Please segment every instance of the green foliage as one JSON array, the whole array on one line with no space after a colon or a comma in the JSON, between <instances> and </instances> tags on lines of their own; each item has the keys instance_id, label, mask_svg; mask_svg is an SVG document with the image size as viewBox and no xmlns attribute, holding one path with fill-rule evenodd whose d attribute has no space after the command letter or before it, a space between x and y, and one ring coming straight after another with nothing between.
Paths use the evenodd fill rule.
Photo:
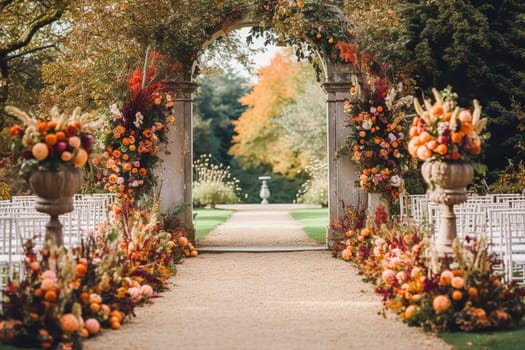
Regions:
<instances>
[{"instance_id":1,"label":"green foliage","mask_svg":"<svg viewBox=\"0 0 525 350\"><path fill-rule=\"evenodd\" d=\"M329 223L328 212L327 208L311 208L307 209L293 209L290 213L293 219L299 222L303 230L308 236L311 239L315 241L320 244L324 244L326 241L326 231Z\"/></svg>"},{"instance_id":2,"label":"green foliage","mask_svg":"<svg viewBox=\"0 0 525 350\"><path fill-rule=\"evenodd\" d=\"M499 331L483 332L452 332L440 333L439 336L441 338L451 345L457 350L517 350L522 349L525 338L525 319L520 324L516 329Z\"/></svg>"},{"instance_id":3,"label":"green foliage","mask_svg":"<svg viewBox=\"0 0 525 350\"><path fill-rule=\"evenodd\" d=\"M403 178L404 184L404 188L408 194L422 194L426 193L426 185L421 174L420 170L417 168L410 168L405 174Z\"/></svg>"},{"instance_id":4,"label":"green foliage","mask_svg":"<svg viewBox=\"0 0 525 350\"><path fill-rule=\"evenodd\" d=\"M212 119L203 120L201 116L196 112L193 117L193 158L196 159L200 156L206 154L211 154L215 158L219 159L220 155L219 153L221 149L221 138L217 136L216 131L212 127Z\"/></svg>"},{"instance_id":5,"label":"green foliage","mask_svg":"<svg viewBox=\"0 0 525 350\"><path fill-rule=\"evenodd\" d=\"M201 155L194 163L193 203L197 206L208 206L213 207L217 204L233 203L237 203L239 200L238 194L241 190L238 186L239 181L230 175L230 168L225 166L221 163L217 164L213 163L210 155Z\"/></svg>"},{"instance_id":6,"label":"green foliage","mask_svg":"<svg viewBox=\"0 0 525 350\"><path fill-rule=\"evenodd\" d=\"M61 0L38 0L34 1L0 1L0 66L0 128L12 124L4 110L5 105L16 105L26 110L38 103L38 94L42 87L42 82L40 70L42 63L53 59L58 44L56 44L64 34L64 31L54 30L52 23L60 20L69 2Z\"/></svg>"},{"instance_id":7,"label":"green foliage","mask_svg":"<svg viewBox=\"0 0 525 350\"><path fill-rule=\"evenodd\" d=\"M264 37L266 43L274 43L282 46L287 45L293 47L296 55L300 60L307 59L312 63L317 74L319 77L322 69L316 59L317 53L321 54L326 60L339 61L339 52L334 45L339 41L351 42L353 38L350 21L340 8L342 1L330 1L313 0L311 1L259 1L255 13L262 18L262 25L258 27L253 27L251 31L253 37ZM265 30L267 27L271 27L275 35ZM250 43L250 36L247 43Z\"/></svg>"},{"instance_id":8,"label":"green foliage","mask_svg":"<svg viewBox=\"0 0 525 350\"><path fill-rule=\"evenodd\" d=\"M374 60L382 64L395 67L397 74L409 72L412 68L410 64L406 64L410 61L407 52L404 48L409 39L406 23L403 23L403 17L401 11L400 5L403 1L393 0L366 0L354 1L346 0L344 6L345 11L352 25L353 33L358 50L362 53L368 52L374 56Z\"/></svg>"},{"instance_id":9,"label":"green foliage","mask_svg":"<svg viewBox=\"0 0 525 350\"><path fill-rule=\"evenodd\" d=\"M261 187L261 181L257 179L260 176L271 176L271 180L267 182L271 195L269 199L269 203L292 203L296 200L296 195L301 185L306 179L302 173L292 179L280 174L272 172L270 166L255 166L243 167L239 160L234 158L231 163L231 167L232 175L239 179L239 187L241 187L243 192L241 199L242 203L260 203L261 201L259 194Z\"/></svg>"},{"instance_id":10,"label":"green foliage","mask_svg":"<svg viewBox=\"0 0 525 350\"><path fill-rule=\"evenodd\" d=\"M238 100L249 91L247 79L236 75L229 70L225 75L213 75L208 77L204 77L201 81L199 91L195 101L196 118L194 128L194 158L196 159L202 154L210 154L221 163L229 163L232 157L226 153L231 146L231 141L233 134L233 121L237 120L246 109Z\"/></svg>"},{"instance_id":11,"label":"green foliage","mask_svg":"<svg viewBox=\"0 0 525 350\"><path fill-rule=\"evenodd\" d=\"M525 193L525 163L521 160L517 165L509 160L508 166L499 172L498 171L498 176L495 182L490 185L490 191L494 193Z\"/></svg>"},{"instance_id":12,"label":"green foliage","mask_svg":"<svg viewBox=\"0 0 525 350\"><path fill-rule=\"evenodd\" d=\"M301 203L316 204L324 206L328 206L328 166L325 159L322 161L313 161L306 167L305 172L309 175L309 179L302 185L297 195L297 202Z\"/></svg>"}]
</instances>

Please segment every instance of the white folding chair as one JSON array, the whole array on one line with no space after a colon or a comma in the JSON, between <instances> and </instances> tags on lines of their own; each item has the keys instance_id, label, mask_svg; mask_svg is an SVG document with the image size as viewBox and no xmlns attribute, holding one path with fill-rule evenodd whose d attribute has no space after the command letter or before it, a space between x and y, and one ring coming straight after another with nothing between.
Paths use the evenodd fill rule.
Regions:
<instances>
[{"instance_id":1,"label":"white folding chair","mask_svg":"<svg viewBox=\"0 0 525 350\"><path fill-rule=\"evenodd\" d=\"M525 209L508 210L504 215L505 217L504 227L505 237L505 254L506 258L505 262L506 268L506 273L508 281L517 281L521 284L525 284Z\"/></svg>"}]
</instances>

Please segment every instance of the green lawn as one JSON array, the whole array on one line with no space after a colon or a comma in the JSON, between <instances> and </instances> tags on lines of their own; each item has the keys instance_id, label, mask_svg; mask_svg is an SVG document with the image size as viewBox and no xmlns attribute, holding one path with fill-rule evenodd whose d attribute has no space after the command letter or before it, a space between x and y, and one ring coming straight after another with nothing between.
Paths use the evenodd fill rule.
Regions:
<instances>
[{"instance_id":1,"label":"green lawn","mask_svg":"<svg viewBox=\"0 0 525 350\"><path fill-rule=\"evenodd\" d=\"M231 217L234 212L233 210L213 209L195 209L195 207L193 211L194 215L194 224L196 232L196 239L201 240L205 238L208 233Z\"/></svg>"},{"instance_id":2,"label":"green lawn","mask_svg":"<svg viewBox=\"0 0 525 350\"><path fill-rule=\"evenodd\" d=\"M326 244L326 230L329 223L328 212L328 208L315 208L313 209L293 209L290 213L293 218L294 219L299 222L302 228L309 237L320 244Z\"/></svg>"},{"instance_id":3,"label":"green lawn","mask_svg":"<svg viewBox=\"0 0 525 350\"><path fill-rule=\"evenodd\" d=\"M464 332L446 333L439 334L441 338L458 350L520 350L525 348L525 320L523 320L518 327L511 330L492 332L478 332L468 333Z\"/></svg>"}]
</instances>

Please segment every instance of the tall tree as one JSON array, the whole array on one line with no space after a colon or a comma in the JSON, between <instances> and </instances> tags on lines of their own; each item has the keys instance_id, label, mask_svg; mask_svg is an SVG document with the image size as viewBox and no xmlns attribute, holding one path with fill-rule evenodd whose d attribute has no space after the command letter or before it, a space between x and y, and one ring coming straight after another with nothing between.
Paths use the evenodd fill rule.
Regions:
<instances>
[{"instance_id":1,"label":"tall tree","mask_svg":"<svg viewBox=\"0 0 525 350\"><path fill-rule=\"evenodd\" d=\"M9 90L16 86L25 84L33 79L24 79L27 75L32 78L39 77L34 68L35 63L40 62L39 53L43 50L55 46L51 39L53 35L50 25L60 19L68 6L69 1L63 0L40 0L36 1L18 0L1 0L0 6L0 106L8 101ZM43 29L47 30L42 35ZM21 83L18 79L23 79ZM16 80L11 78L15 76Z\"/></svg>"},{"instance_id":2,"label":"tall tree","mask_svg":"<svg viewBox=\"0 0 525 350\"><path fill-rule=\"evenodd\" d=\"M292 177L304 169L309 160L309 151L298 146L299 142L293 139L293 136L304 137L303 132L298 132L298 128L293 128L294 133L290 133L291 125L284 113L294 111L288 107L300 103L299 96L304 93L306 87L317 83L313 77L313 73L305 74L307 65L296 62L289 53L283 53L275 56L269 66L261 68L258 73L259 79L252 91L239 100L248 108L235 124L233 143L230 154L241 159L245 166L270 165L274 172L278 172ZM312 110L300 110L306 113L306 119L315 117L316 107Z\"/></svg>"},{"instance_id":3,"label":"tall tree","mask_svg":"<svg viewBox=\"0 0 525 350\"><path fill-rule=\"evenodd\" d=\"M203 122L195 123L194 134L194 153L195 160L202 153L210 153L219 161L225 164L229 164L231 157L227 152L230 147L233 134L233 121L237 120L246 109L238 100L249 91L247 78L240 77L228 70L225 74L215 75L202 79L198 93L195 99L195 111L199 118ZM209 129L207 132L203 128ZM203 147L203 145L208 145L208 147Z\"/></svg>"}]
</instances>

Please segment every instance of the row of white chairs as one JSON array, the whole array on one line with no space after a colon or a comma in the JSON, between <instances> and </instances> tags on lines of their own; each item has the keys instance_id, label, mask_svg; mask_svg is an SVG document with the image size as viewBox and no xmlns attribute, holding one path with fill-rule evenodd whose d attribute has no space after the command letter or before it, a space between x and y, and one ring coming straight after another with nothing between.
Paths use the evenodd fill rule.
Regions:
<instances>
[{"instance_id":1,"label":"row of white chairs","mask_svg":"<svg viewBox=\"0 0 525 350\"><path fill-rule=\"evenodd\" d=\"M31 238L36 249L42 248L44 242L46 225L49 220L49 215L39 212L34 208L36 196L14 196L10 201L0 201L0 294L7 281L16 278L24 278L24 244ZM98 225L107 222L108 208L115 200L115 196L111 194L76 194L74 200L74 210L69 213L60 215L59 219L63 226L64 245L70 247L78 245L89 233L94 231Z\"/></svg>"},{"instance_id":2,"label":"row of white chairs","mask_svg":"<svg viewBox=\"0 0 525 350\"><path fill-rule=\"evenodd\" d=\"M502 262L501 266L494 266L501 269L505 276L507 281L515 280L525 285L525 196L520 194L492 194L483 196L469 196L466 202L455 206L456 224L458 237L463 240L468 236L472 238L484 235L490 242L491 252L498 254ZM440 223L440 205L432 202L424 195L411 195L403 199L401 210L402 219L409 218L418 222L430 224L437 233Z\"/></svg>"}]
</instances>

